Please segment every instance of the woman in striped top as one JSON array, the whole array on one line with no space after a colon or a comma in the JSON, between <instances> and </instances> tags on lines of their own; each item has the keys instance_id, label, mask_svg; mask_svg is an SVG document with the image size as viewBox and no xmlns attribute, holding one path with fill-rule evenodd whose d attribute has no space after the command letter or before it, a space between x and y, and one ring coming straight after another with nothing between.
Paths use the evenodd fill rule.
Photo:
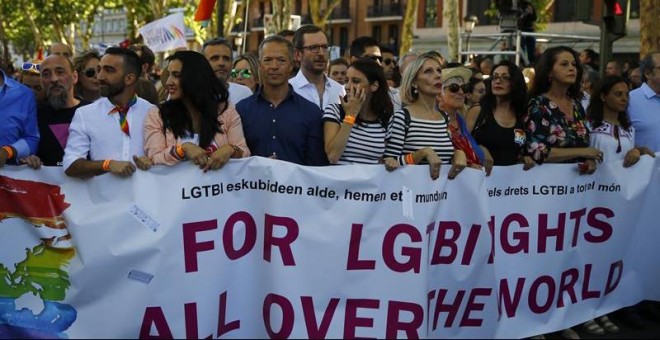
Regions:
<instances>
[{"instance_id":1,"label":"woman in striped top","mask_svg":"<svg viewBox=\"0 0 660 340\"><path fill-rule=\"evenodd\" d=\"M325 149L330 164L376 164L382 162L388 123L393 112L393 106L388 93L388 88L382 67L370 59L361 59L354 62L347 70L346 97L341 98L341 104L332 104L327 107L323 116Z\"/></svg>"},{"instance_id":2,"label":"woman in striped top","mask_svg":"<svg viewBox=\"0 0 660 340\"><path fill-rule=\"evenodd\" d=\"M404 72L400 91L405 107L395 112L388 130L389 137L386 143L385 158L385 168L391 171L403 165L422 163L429 164L431 177L435 179L439 177L441 163L453 163L448 178L453 179L467 164L465 152L455 150L448 130L448 121L436 105L436 98L442 90L441 71L441 66L437 58L433 55L426 53L411 62Z\"/></svg>"}]
</instances>

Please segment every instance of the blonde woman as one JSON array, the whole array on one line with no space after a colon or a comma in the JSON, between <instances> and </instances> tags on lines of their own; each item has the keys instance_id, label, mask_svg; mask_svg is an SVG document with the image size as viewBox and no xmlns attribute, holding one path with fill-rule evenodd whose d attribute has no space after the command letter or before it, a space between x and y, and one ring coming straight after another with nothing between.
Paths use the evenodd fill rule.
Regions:
<instances>
[{"instance_id":1,"label":"blonde woman","mask_svg":"<svg viewBox=\"0 0 660 340\"><path fill-rule=\"evenodd\" d=\"M391 171L401 166L421 163L429 165L431 178L436 180L439 176L441 164L452 164L449 174L450 179L455 178L467 165L466 155L463 151L455 150L448 129L448 120L436 105L436 98L442 91L441 65L436 55L427 53L420 56L409 64L403 75L401 90L401 98L404 103L403 108L395 112L388 129L389 138L386 142L385 157L384 161L387 170Z\"/></svg>"},{"instance_id":2,"label":"blonde woman","mask_svg":"<svg viewBox=\"0 0 660 340\"><path fill-rule=\"evenodd\" d=\"M251 89L253 93L255 92L260 83L258 58L251 54L246 54L241 56L240 56L234 60L233 67L230 73L230 81L247 87Z\"/></svg>"}]
</instances>

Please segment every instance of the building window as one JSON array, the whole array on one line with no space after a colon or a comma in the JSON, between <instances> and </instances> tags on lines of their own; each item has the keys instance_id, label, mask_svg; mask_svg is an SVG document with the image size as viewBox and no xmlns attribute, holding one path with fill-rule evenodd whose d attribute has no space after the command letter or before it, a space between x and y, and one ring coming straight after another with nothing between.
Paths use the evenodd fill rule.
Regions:
<instances>
[{"instance_id":1,"label":"building window","mask_svg":"<svg viewBox=\"0 0 660 340\"><path fill-rule=\"evenodd\" d=\"M340 30L340 43L339 41L341 51L341 55L344 55L346 49L348 45L349 37L348 28L346 27L341 27Z\"/></svg>"},{"instance_id":2,"label":"building window","mask_svg":"<svg viewBox=\"0 0 660 340\"><path fill-rule=\"evenodd\" d=\"M486 11L490 9L491 1L468 1L467 6L467 15L475 15L478 17L480 25L494 25L498 24L498 20L496 17L486 16Z\"/></svg>"},{"instance_id":3,"label":"building window","mask_svg":"<svg viewBox=\"0 0 660 340\"><path fill-rule=\"evenodd\" d=\"M391 48L396 51L398 50L399 27L399 26L395 24L396 25L390 25L389 28L388 38L387 45Z\"/></svg>"},{"instance_id":4,"label":"building window","mask_svg":"<svg viewBox=\"0 0 660 340\"><path fill-rule=\"evenodd\" d=\"M438 6L437 5L435 1L436 0L428 0L426 1L425 12L425 27L429 28L436 27L437 13Z\"/></svg>"},{"instance_id":5,"label":"building window","mask_svg":"<svg viewBox=\"0 0 660 340\"><path fill-rule=\"evenodd\" d=\"M577 20L576 15L577 3L573 0L555 0L554 5L554 9L553 22L571 22Z\"/></svg>"},{"instance_id":6,"label":"building window","mask_svg":"<svg viewBox=\"0 0 660 340\"><path fill-rule=\"evenodd\" d=\"M372 37L378 41L380 44L381 38L381 26L377 25L374 25L372 28Z\"/></svg>"},{"instance_id":7,"label":"building window","mask_svg":"<svg viewBox=\"0 0 660 340\"><path fill-rule=\"evenodd\" d=\"M631 0L629 6L630 4L630 18L633 19L639 19L640 17L640 1L638 0Z\"/></svg>"}]
</instances>

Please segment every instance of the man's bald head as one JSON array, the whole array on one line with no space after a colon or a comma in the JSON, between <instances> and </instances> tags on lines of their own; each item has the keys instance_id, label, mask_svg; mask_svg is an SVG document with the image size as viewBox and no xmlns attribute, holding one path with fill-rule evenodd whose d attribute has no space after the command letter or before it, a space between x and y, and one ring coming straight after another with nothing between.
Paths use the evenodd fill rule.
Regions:
<instances>
[{"instance_id":1,"label":"man's bald head","mask_svg":"<svg viewBox=\"0 0 660 340\"><path fill-rule=\"evenodd\" d=\"M67 45L59 42L55 42L49 47L48 51L48 55L61 55L66 57L67 58L71 58L73 53L72 52L71 48Z\"/></svg>"},{"instance_id":2,"label":"man's bald head","mask_svg":"<svg viewBox=\"0 0 660 340\"><path fill-rule=\"evenodd\" d=\"M73 65L70 59L61 55L49 55L41 64L41 76L43 85L46 91L47 98L50 105L56 109L67 108L77 105L74 95L74 86L78 80L78 76L74 69Z\"/></svg>"}]
</instances>

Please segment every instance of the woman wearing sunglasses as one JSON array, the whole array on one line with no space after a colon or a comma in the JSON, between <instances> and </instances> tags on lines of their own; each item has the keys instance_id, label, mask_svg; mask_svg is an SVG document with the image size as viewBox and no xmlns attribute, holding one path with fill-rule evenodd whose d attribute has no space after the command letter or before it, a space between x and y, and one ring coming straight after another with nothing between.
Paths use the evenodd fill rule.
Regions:
<instances>
[{"instance_id":1,"label":"woman wearing sunglasses","mask_svg":"<svg viewBox=\"0 0 660 340\"><path fill-rule=\"evenodd\" d=\"M578 55L573 49L563 46L557 46L546 50L536 66L536 74L530 100L524 122L524 127L526 134L526 152L539 164L544 162L559 163L579 163L578 169L584 174L590 174L595 172L598 162L603 161L603 153L599 150L590 146L589 132L586 127L585 115L580 100L582 95L581 84L583 69L579 63Z\"/></svg>"},{"instance_id":2,"label":"woman wearing sunglasses","mask_svg":"<svg viewBox=\"0 0 660 340\"><path fill-rule=\"evenodd\" d=\"M347 95L341 99L341 104L330 104L326 109L323 117L325 150L328 159L331 164L376 164L382 162L385 146L385 139L390 118L393 113L393 106L388 93L388 87L382 67L372 60L364 58L356 61L348 68L347 73L348 82L345 84Z\"/></svg>"},{"instance_id":3,"label":"woman wearing sunglasses","mask_svg":"<svg viewBox=\"0 0 660 340\"><path fill-rule=\"evenodd\" d=\"M446 68L442 68L442 87L439 97L439 105L441 109L448 118L449 122L448 127L453 145L455 149L463 151L466 156L467 166L480 169L484 167L485 161L484 153L473 138L468 129L463 114L464 104L468 87L468 83L472 75L472 71L458 63L449 63ZM489 174L492 166L490 166L486 169Z\"/></svg>"},{"instance_id":4,"label":"woman wearing sunglasses","mask_svg":"<svg viewBox=\"0 0 660 340\"><path fill-rule=\"evenodd\" d=\"M490 75L488 85L479 106L471 108L466 114L466 124L478 144L482 147L487 159L493 158L493 165L504 166L513 165L522 161L526 170L534 166L533 160L529 157L522 157L525 144L525 134L522 117L526 113L527 103L526 85L521 71L515 64L505 59L495 66Z\"/></svg>"},{"instance_id":5,"label":"woman wearing sunglasses","mask_svg":"<svg viewBox=\"0 0 660 340\"><path fill-rule=\"evenodd\" d=\"M254 93L259 85L260 80L259 73L259 67L258 58L251 54L246 54L234 59L233 68L230 73L230 81L236 83L246 86L251 89L253 93Z\"/></svg>"},{"instance_id":6,"label":"woman wearing sunglasses","mask_svg":"<svg viewBox=\"0 0 660 340\"><path fill-rule=\"evenodd\" d=\"M74 60L74 68L78 74L78 81L75 86L75 91L77 96L82 99L90 102L94 102L101 97L100 89L98 80L96 78L98 65L100 61L100 55L98 51L94 50L87 50L89 51L84 51L77 55Z\"/></svg>"},{"instance_id":7,"label":"woman wearing sunglasses","mask_svg":"<svg viewBox=\"0 0 660 340\"><path fill-rule=\"evenodd\" d=\"M150 113L145 122L145 152L154 164L173 165L188 159L205 171L219 169L231 159L250 156L243 133L240 117L234 108L228 104L228 91L224 84L216 78L210 65L202 54L192 51L178 51L166 59L170 62L167 68L169 74L166 84L170 99L159 106L160 110Z\"/></svg>"},{"instance_id":8,"label":"woman wearing sunglasses","mask_svg":"<svg viewBox=\"0 0 660 340\"><path fill-rule=\"evenodd\" d=\"M436 180L439 176L441 164L453 164L448 174L451 180L467 166L466 154L461 150L455 150L448 130L448 120L436 105L436 98L443 90L441 63L436 56L426 52L409 64L404 71L401 88L401 99L405 103L403 108L395 112L388 128L389 137L386 143L385 157L384 162L387 170L391 171L401 166L422 163L429 164L431 178Z\"/></svg>"}]
</instances>

